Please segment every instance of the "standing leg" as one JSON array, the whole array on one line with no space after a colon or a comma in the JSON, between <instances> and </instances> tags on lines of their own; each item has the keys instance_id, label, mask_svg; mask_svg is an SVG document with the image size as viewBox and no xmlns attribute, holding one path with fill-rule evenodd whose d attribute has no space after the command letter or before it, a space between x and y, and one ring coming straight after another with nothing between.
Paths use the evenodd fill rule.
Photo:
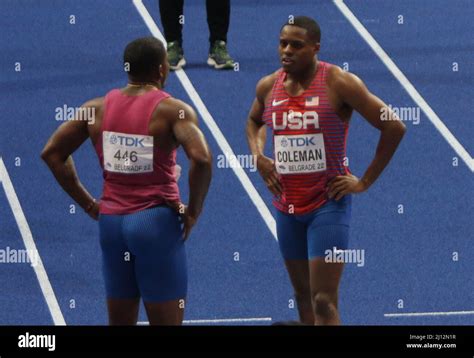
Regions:
<instances>
[{"instance_id":1,"label":"standing leg","mask_svg":"<svg viewBox=\"0 0 474 358\"><path fill-rule=\"evenodd\" d=\"M150 325L181 325L183 320L184 314L184 299L180 299L178 300L173 300L165 302L156 303L144 302L145 306Z\"/></svg>"},{"instance_id":2,"label":"standing leg","mask_svg":"<svg viewBox=\"0 0 474 358\"><path fill-rule=\"evenodd\" d=\"M315 317L315 324L322 325L336 325L340 324L340 319L338 311L338 289L344 266L344 262L334 262L334 260L326 260L327 256L337 250L345 250L348 248L349 234L349 226L351 214L351 197L347 196L338 202L334 201L329 202L315 212L308 227L308 255L310 259L310 274L311 296Z\"/></svg>"},{"instance_id":3,"label":"standing leg","mask_svg":"<svg viewBox=\"0 0 474 358\"><path fill-rule=\"evenodd\" d=\"M301 323L312 325L314 324L314 315L312 307L310 285L309 264L308 260L285 260L285 264L294 290L295 299L296 299L299 316Z\"/></svg>"},{"instance_id":4,"label":"standing leg","mask_svg":"<svg viewBox=\"0 0 474 358\"><path fill-rule=\"evenodd\" d=\"M161 20L164 29L164 33L167 43L167 55L169 64L171 70L180 70L186 63L182 46L182 26L181 17L183 14L183 8L184 0L159 0L159 4Z\"/></svg>"},{"instance_id":5,"label":"standing leg","mask_svg":"<svg viewBox=\"0 0 474 358\"><path fill-rule=\"evenodd\" d=\"M134 257L130 251L123 237L122 229L123 215L105 215L101 214L99 218L100 241L102 256L102 267L106 290L109 322L110 325L136 325L138 317L140 295L135 276L135 268Z\"/></svg>"},{"instance_id":6,"label":"standing leg","mask_svg":"<svg viewBox=\"0 0 474 358\"><path fill-rule=\"evenodd\" d=\"M187 289L187 269L185 249L179 215L172 209L166 206L158 206L128 216L125 222L125 231L128 243L135 256L135 265L136 281L143 299L150 325L180 325L183 319Z\"/></svg>"},{"instance_id":7,"label":"standing leg","mask_svg":"<svg viewBox=\"0 0 474 358\"><path fill-rule=\"evenodd\" d=\"M161 21L164 29L164 35L168 43L176 41L182 46L182 25L179 20L181 15L183 15L183 10L184 0L159 0L159 5Z\"/></svg>"},{"instance_id":8,"label":"standing leg","mask_svg":"<svg viewBox=\"0 0 474 358\"><path fill-rule=\"evenodd\" d=\"M136 325L138 319L139 307L139 298L134 298L132 299L108 299L107 301L109 321L109 325Z\"/></svg>"},{"instance_id":9,"label":"standing leg","mask_svg":"<svg viewBox=\"0 0 474 358\"><path fill-rule=\"evenodd\" d=\"M312 301L316 325L340 325L340 319L338 311L338 289L343 270L343 263L326 263L324 258L319 257L310 261L311 300Z\"/></svg>"},{"instance_id":10,"label":"standing leg","mask_svg":"<svg viewBox=\"0 0 474 358\"><path fill-rule=\"evenodd\" d=\"M207 63L216 69L234 69L234 62L227 50L227 33L229 28L230 14L230 0L206 0L207 18L210 34L209 38L210 44L209 55Z\"/></svg>"},{"instance_id":11,"label":"standing leg","mask_svg":"<svg viewBox=\"0 0 474 358\"><path fill-rule=\"evenodd\" d=\"M306 226L297 220L294 215L287 214L277 211L276 219L277 223L277 227L278 241L281 253L285 261L286 266L294 292L299 314L300 322L307 324L314 324L314 316L311 301L310 281L308 255L307 251L306 230Z\"/></svg>"},{"instance_id":12,"label":"standing leg","mask_svg":"<svg viewBox=\"0 0 474 358\"><path fill-rule=\"evenodd\" d=\"M209 28L210 34L209 40L211 45L216 41L222 41L227 42L227 35L229 27L230 17L230 0L206 0L207 20Z\"/></svg>"}]
</instances>

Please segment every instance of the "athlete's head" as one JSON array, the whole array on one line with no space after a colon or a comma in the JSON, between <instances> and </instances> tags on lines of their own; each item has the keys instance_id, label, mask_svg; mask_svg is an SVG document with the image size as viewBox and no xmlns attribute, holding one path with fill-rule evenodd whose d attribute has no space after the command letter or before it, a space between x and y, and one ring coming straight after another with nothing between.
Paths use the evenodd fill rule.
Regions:
<instances>
[{"instance_id":1,"label":"athlete's head","mask_svg":"<svg viewBox=\"0 0 474 358\"><path fill-rule=\"evenodd\" d=\"M126 68L128 72L129 79L134 82L140 82L155 83L159 84L163 87L169 71L169 67L167 59L167 52L162 42L154 37L145 37L143 38L139 38L131 42L126 46L123 57Z\"/></svg>"},{"instance_id":2,"label":"athlete's head","mask_svg":"<svg viewBox=\"0 0 474 358\"><path fill-rule=\"evenodd\" d=\"M304 71L315 61L315 56L319 51L320 47L321 31L317 22L309 17L303 16L297 16L288 20L282 27L280 33L279 52L281 61L284 71L291 73L296 73Z\"/></svg>"}]
</instances>

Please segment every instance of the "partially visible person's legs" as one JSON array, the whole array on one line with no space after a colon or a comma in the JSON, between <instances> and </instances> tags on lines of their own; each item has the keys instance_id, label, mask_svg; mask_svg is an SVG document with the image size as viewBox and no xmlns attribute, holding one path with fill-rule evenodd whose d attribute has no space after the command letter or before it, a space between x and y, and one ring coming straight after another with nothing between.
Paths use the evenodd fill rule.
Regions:
<instances>
[{"instance_id":1,"label":"partially visible person's legs","mask_svg":"<svg viewBox=\"0 0 474 358\"><path fill-rule=\"evenodd\" d=\"M184 0L159 0L160 15L162 24L164 29L164 35L167 42L168 60L171 70L176 70L182 68L186 63L182 46L183 41L182 38L182 30L184 17L183 10Z\"/></svg>"},{"instance_id":2,"label":"partially visible person's legs","mask_svg":"<svg viewBox=\"0 0 474 358\"><path fill-rule=\"evenodd\" d=\"M159 206L129 215L124 219L124 234L129 247L135 258L135 271L137 284L145 305L150 324L155 325L178 325L182 323L187 289L187 275L186 254L179 215L172 209L167 206Z\"/></svg>"},{"instance_id":3,"label":"partially visible person's legs","mask_svg":"<svg viewBox=\"0 0 474 358\"><path fill-rule=\"evenodd\" d=\"M184 0L159 0L159 5L161 21L164 29L164 35L167 42L172 42L176 41L182 46L182 22L179 17L183 15L183 10Z\"/></svg>"},{"instance_id":4,"label":"partially visible person's legs","mask_svg":"<svg viewBox=\"0 0 474 358\"><path fill-rule=\"evenodd\" d=\"M305 324L314 324L314 315L312 307L311 298L308 255L306 232L306 225L296 219L294 215L285 214L277 210L277 231L278 241L281 253L285 261L285 263L293 288L299 314L300 321Z\"/></svg>"},{"instance_id":5,"label":"partially visible person's legs","mask_svg":"<svg viewBox=\"0 0 474 358\"><path fill-rule=\"evenodd\" d=\"M209 35L210 46L208 62L209 65L217 69L232 69L234 66L234 62L228 53L227 48L227 35L229 27L230 17L230 0L206 0L207 20L209 28L210 36Z\"/></svg>"},{"instance_id":6,"label":"partially visible person's legs","mask_svg":"<svg viewBox=\"0 0 474 358\"><path fill-rule=\"evenodd\" d=\"M210 34L209 39L211 45L218 41L222 41L227 42L227 35L229 27L230 17L230 0L206 0L207 20Z\"/></svg>"}]
</instances>

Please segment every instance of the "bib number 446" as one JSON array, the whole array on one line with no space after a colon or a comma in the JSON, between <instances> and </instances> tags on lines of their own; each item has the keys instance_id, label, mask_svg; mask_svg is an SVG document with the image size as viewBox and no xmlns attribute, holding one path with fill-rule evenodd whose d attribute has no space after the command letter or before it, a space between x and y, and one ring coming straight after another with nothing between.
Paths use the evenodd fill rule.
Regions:
<instances>
[{"instance_id":1,"label":"bib number 446","mask_svg":"<svg viewBox=\"0 0 474 358\"><path fill-rule=\"evenodd\" d=\"M136 174L153 172L153 156L154 152L153 137L145 135L121 133L117 132L103 131L103 161L104 170L111 172L126 174Z\"/></svg>"},{"instance_id":2,"label":"bib number 446","mask_svg":"<svg viewBox=\"0 0 474 358\"><path fill-rule=\"evenodd\" d=\"M127 163L131 162L133 163L137 162L138 158L137 157L137 152L135 151L131 151L129 152L128 150L121 152L121 150L117 150L117 151L113 157L120 161L123 160Z\"/></svg>"}]
</instances>

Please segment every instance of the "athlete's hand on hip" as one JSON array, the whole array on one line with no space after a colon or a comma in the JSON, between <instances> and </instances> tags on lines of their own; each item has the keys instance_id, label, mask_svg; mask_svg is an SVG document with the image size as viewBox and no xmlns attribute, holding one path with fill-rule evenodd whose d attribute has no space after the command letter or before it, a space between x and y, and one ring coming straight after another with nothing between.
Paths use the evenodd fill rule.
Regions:
<instances>
[{"instance_id":1,"label":"athlete's hand on hip","mask_svg":"<svg viewBox=\"0 0 474 358\"><path fill-rule=\"evenodd\" d=\"M360 193L366 190L365 184L359 179L355 176L351 174L346 174L348 175L337 176L332 179L328 184L328 196L330 199L333 198L337 201L341 199L344 195L354 193Z\"/></svg>"},{"instance_id":2,"label":"athlete's hand on hip","mask_svg":"<svg viewBox=\"0 0 474 358\"><path fill-rule=\"evenodd\" d=\"M188 206L181 202L177 201L175 202L165 201L165 203L177 212L180 216L182 221L183 227L183 238L185 242L188 238L192 228L196 224L197 219L196 215L194 215L189 211Z\"/></svg>"},{"instance_id":3,"label":"athlete's hand on hip","mask_svg":"<svg viewBox=\"0 0 474 358\"><path fill-rule=\"evenodd\" d=\"M175 210L181 218L181 221L183 225L183 238L185 242L188 239L190 232L197 220L196 216L191 215L188 209L188 206L179 201L171 201L165 200L166 205Z\"/></svg>"},{"instance_id":4,"label":"athlete's hand on hip","mask_svg":"<svg viewBox=\"0 0 474 358\"><path fill-rule=\"evenodd\" d=\"M187 206L183 203L179 201L173 201L165 200L165 204L174 210L181 216L183 216L185 213L187 209Z\"/></svg>"},{"instance_id":5,"label":"athlete's hand on hip","mask_svg":"<svg viewBox=\"0 0 474 358\"><path fill-rule=\"evenodd\" d=\"M185 242L188 238L190 234L191 230L195 224L197 220L197 218L191 215L187 209L186 212L182 217L183 223L183 238Z\"/></svg>"},{"instance_id":6,"label":"athlete's hand on hip","mask_svg":"<svg viewBox=\"0 0 474 358\"><path fill-rule=\"evenodd\" d=\"M180 211L184 209L184 213L181 214L181 218L183 223L183 239L185 242L188 238L192 229L195 224L197 220L197 215L194 214L190 212L189 207L183 204L181 204Z\"/></svg>"},{"instance_id":7,"label":"athlete's hand on hip","mask_svg":"<svg viewBox=\"0 0 474 358\"><path fill-rule=\"evenodd\" d=\"M260 174L268 188L272 193L273 195L278 196L282 195L282 187L280 182L278 172L277 174L275 166L273 160L263 155L257 157L257 168Z\"/></svg>"}]
</instances>

